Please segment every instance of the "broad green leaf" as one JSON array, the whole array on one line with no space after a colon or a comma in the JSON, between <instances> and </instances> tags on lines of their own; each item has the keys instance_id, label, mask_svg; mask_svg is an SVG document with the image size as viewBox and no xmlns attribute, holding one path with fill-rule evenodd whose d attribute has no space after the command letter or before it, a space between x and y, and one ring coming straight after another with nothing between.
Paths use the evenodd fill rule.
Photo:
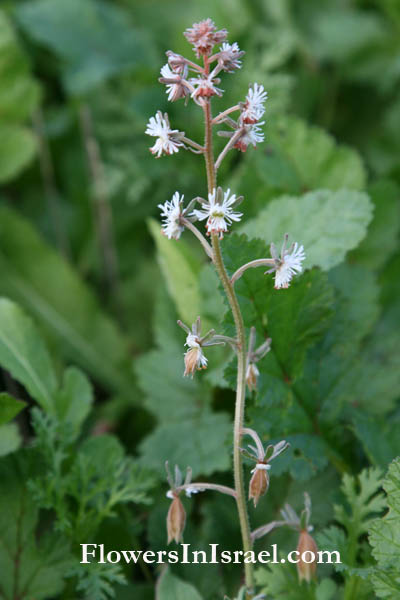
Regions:
<instances>
[{"instance_id":1,"label":"broad green leaf","mask_svg":"<svg viewBox=\"0 0 400 600\"><path fill-rule=\"evenodd\" d=\"M17 597L29 599L44 600L56 597L64 588L64 576L72 563L68 547L59 533L42 532L37 538L38 511L28 491L26 483L35 470L27 452L21 452L0 461L0 480L3 488L0 497L0 571L2 575L0 582L0 596L6 600L13 600Z\"/></svg>"},{"instance_id":2,"label":"broad green leaf","mask_svg":"<svg viewBox=\"0 0 400 600\"><path fill-rule=\"evenodd\" d=\"M364 189L366 176L364 167L361 159L357 152L345 146L338 146L333 137L319 127L309 125L297 117L285 115L275 120L269 128L269 140L272 144L271 157L278 156L278 160L284 164L286 163L286 168L292 171L297 184L298 192L302 189L309 189L324 188L335 190L346 188L360 190ZM268 164L268 156L263 161Z\"/></svg>"},{"instance_id":3,"label":"broad green leaf","mask_svg":"<svg viewBox=\"0 0 400 600\"><path fill-rule=\"evenodd\" d=\"M194 477L200 474L209 475L216 471L226 471L230 465L230 455L226 442L233 426L227 414L221 413L212 414L206 411L202 414L176 423L167 422L160 424L140 445L142 464L157 471L162 476L165 472L165 461L168 460L171 465L178 464L183 471L188 466L192 467Z\"/></svg>"},{"instance_id":4,"label":"broad green leaf","mask_svg":"<svg viewBox=\"0 0 400 600\"><path fill-rule=\"evenodd\" d=\"M58 255L51 247L46 244L29 223L12 210L2 206L0 210L0 293L10 297L18 302L31 312L45 329L63 356L81 365L111 389L125 392L131 396L132 388L132 377L130 371L127 343L123 335L100 307L97 299L69 264Z\"/></svg>"},{"instance_id":5,"label":"broad green leaf","mask_svg":"<svg viewBox=\"0 0 400 600\"><path fill-rule=\"evenodd\" d=\"M359 246L351 253L350 258L370 268L379 268L387 261L397 248L398 244L398 236L400 229L400 209L399 205L400 189L395 183L389 180L381 180L370 186L369 191L374 208L374 216L372 221L369 226L366 236Z\"/></svg>"},{"instance_id":6,"label":"broad green leaf","mask_svg":"<svg viewBox=\"0 0 400 600\"><path fill-rule=\"evenodd\" d=\"M19 412L25 408L26 402L16 399L8 394L4 392L0 394L0 425L7 423L13 419Z\"/></svg>"},{"instance_id":7,"label":"broad green leaf","mask_svg":"<svg viewBox=\"0 0 400 600\"><path fill-rule=\"evenodd\" d=\"M371 577L372 582L376 593L379 598L386 598L392 600L400 598L400 573L399 569L400 553L400 459L398 458L390 464L388 472L384 480L383 485L387 495L386 502L389 511L384 517L374 521L370 529L369 536L369 540L372 547L372 552L374 557L378 563Z\"/></svg>"},{"instance_id":8,"label":"broad green leaf","mask_svg":"<svg viewBox=\"0 0 400 600\"><path fill-rule=\"evenodd\" d=\"M371 463L382 468L386 468L387 464L392 461L395 457L400 455L400 440L397 434L399 427L399 421L396 415L383 416L378 414L372 415L361 409L354 409L351 413L354 432L362 446Z\"/></svg>"},{"instance_id":9,"label":"broad green leaf","mask_svg":"<svg viewBox=\"0 0 400 600\"><path fill-rule=\"evenodd\" d=\"M272 350L267 356L265 361L274 356L274 364L270 366L275 372L280 370L282 379L293 379L298 375L307 349L315 343L326 329L331 315L331 306L333 302L332 290L325 275L317 270L308 271L294 278L289 288L278 290L274 288L273 274L263 275L265 268L256 268L247 270L235 285L246 328L256 326L260 336L259 343L268 337L272 338ZM247 240L246 236L233 234L223 243L223 257L230 276L238 267L254 258L259 258L267 255L267 246L260 240ZM227 312L226 322L232 324L232 316Z\"/></svg>"},{"instance_id":10,"label":"broad green leaf","mask_svg":"<svg viewBox=\"0 0 400 600\"><path fill-rule=\"evenodd\" d=\"M14 177L24 168L30 163L34 156L36 148L36 143L32 132L25 128L19 125L14 125L2 124L0 121L0 137L1 141L0 150L0 183L5 183Z\"/></svg>"},{"instance_id":11,"label":"broad green leaf","mask_svg":"<svg viewBox=\"0 0 400 600\"><path fill-rule=\"evenodd\" d=\"M18 427L15 423L9 423L4 425L0 425L0 457L11 453L18 449L22 443L22 439L20 435Z\"/></svg>"},{"instance_id":12,"label":"broad green leaf","mask_svg":"<svg viewBox=\"0 0 400 600\"><path fill-rule=\"evenodd\" d=\"M268 243L275 242L280 248L285 233L289 233L290 241L296 241L304 246L306 256L305 267L319 266L324 270L328 270L343 261L347 252L356 247L366 234L367 227L372 217L372 206L367 194L350 190L343 189L338 191L318 190L296 197L285 196L275 199L254 218L247 222L241 229L250 237L259 237Z\"/></svg>"},{"instance_id":13,"label":"broad green leaf","mask_svg":"<svg viewBox=\"0 0 400 600\"><path fill-rule=\"evenodd\" d=\"M57 382L53 367L47 350L33 322L23 311L20 307L10 300L3 298L0 302L0 362L3 368L9 370L13 377L23 384L34 399L41 405L44 410L54 412L54 396L57 386Z\"/></svg>"},{"instance_id":14,"label":"broad green leaf","mask_svg":"<svg viewBox=\"0 0 400 600\"><path fill-rule=\"evenodd\" d=\"M198 277L201 265L192 255L189 248L184 240L170 240L162 234L160 225L155 220L149 220L149 228L157 248L157 258L164 276L168 291L175 303L176 309L179 316L186 324L190 326L200 314L200 297Z\"/></svg>"},{"instance_id":15,"label":"broad green leaf","mask_svg":"<svg viewBox=\"0 0 400 600\"><path fill-rule=\"evenodd\" d=\"M84 94L110 77L133 69L143 64L148 64L153 56L153 49L142 32L133 26L130 14L121 7L99 0L36 0L31 0L18 7L16 13L18 20L32 38L54 51L64 62L63 72L66 89L73 94Z\"/></svg>"},{"instance_id":16,"label":"broad green leaf","mask_svg":"<svg viewBox=\"0 0 400 600\"><path fill-rule=\"evenodd\" d=\"M156 600L202 600L202 598L196 589L190 584L171 574L170 570L166 569L158 580L156 592Z\"/></svg>"},{"instance_id":17,"label":"broad green leaf","mask_svg":"<svg viewBox=\"0 0 400 600\"><path fill-rule=\"evenodd\" d=\"M82 424L89 413L93 403L93 391L90 382L80 370L74 367L71 367L65 370L61 389L57 392L56 399L57 413L61 421L67 423L73 427L74 431L78 434Z\"/></svg>"}]
</instances>

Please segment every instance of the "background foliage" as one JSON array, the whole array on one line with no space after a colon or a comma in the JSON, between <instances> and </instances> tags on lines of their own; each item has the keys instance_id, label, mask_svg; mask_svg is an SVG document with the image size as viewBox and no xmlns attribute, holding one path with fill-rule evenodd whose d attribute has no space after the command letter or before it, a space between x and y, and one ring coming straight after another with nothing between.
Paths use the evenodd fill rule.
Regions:
<instances>
[{"instance_id":1,"label":"background foliage","mask_svg":"<svg viewBox=\"0 0 400 600\"><path fill-rule=\"evenodd\" d=\"M0 10L0 333L0 597L6 600L152 598L160 571L145 566L79 565L80 543L104 543L107 548L166 549L164 461L192 466L195 475L231 485L232 366L227 352L210 349L210 369L193 380L182 379L183 335L175 319L191 321L201 314L207 325L232 330L214 273L190 238L168 243L159 233L157 204L170 198L177 187L188 198L205 191L202 161L189 154L157 161L150 156L144 131L147 120L158 109L167 110L166 94L156 80L167 49L191 55L181 32L193 22L209 16L246 50L242 72L223 81L225 105L244 97L249 82L261 82L268 91L266 145L242 155L232 154L222 170L220 184L244 195L245 222L222 243L227 269L232 272L243 262L264 254L270 241L278 242L284 232L305 245L308 270L286 291L275 293L270 280L252 269L236 284L247 327L255 325L259 339L273 337L272 351L262 360L259 393L248 397L248 420L266 440L288 439L292 448L273 464L270 490L251 517L256 526L277 518L285 501L299 510L306 489L313 499L313 522L319 547L341 550L343 563L338 569L321 565L317 584L299 587L294 568L278 565L257 569L258 582L269 598L331 600L342 599L400 598L399 414L399 237L400 5L396 0L229 0L200 3L122 0L5 0ZM164 571L157 585L157 600L234 597L240 585L240 568L182 565ZM185 504L189 514L185 540L200 550L215 542L225 549L241 548L234 506L227 498L203 494ZM173 124L201 139L202 119L195 107L167 106ZM296 547L295 533L281 529L256 543L259 551L276 542L282 554Z\"/></svg>"}]
</instances>

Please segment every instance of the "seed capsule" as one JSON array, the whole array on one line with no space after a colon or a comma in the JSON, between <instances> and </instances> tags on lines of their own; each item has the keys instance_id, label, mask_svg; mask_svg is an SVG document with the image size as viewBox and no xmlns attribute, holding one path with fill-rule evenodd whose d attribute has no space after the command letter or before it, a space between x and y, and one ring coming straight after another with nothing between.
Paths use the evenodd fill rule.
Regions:
<instances>
[{"instance_id":1,"label":"seed capsule","mask_svg":"<svg viewBox=\"0 0 400 600\"><path fill-rule=\"evenodd\" d=\"M267 492L269 485L269 478L267 469L261 468L258 466L262 463L259 463L255 469L249 484L249 500L253 499L254 505L256 508L259 498ZM267 466L266 464L261 466Z\"/></svg>"},{"instance_id":2,"label":"seed capsule","mask_svg":"<svg viewBox=\"0 0 400 600\"><path fill-rule=\"evenodd\" d=\"M297 564L298 577L300 582L304 579L309 583L316 575L317 562L316 562L318 549L316 543L309 533L305 530L301 530L297 548L299 560ZM305 562L303 559L303 553L309 553L304 557L307 561L311 559L314 554L314 559L310 562Z\"/></svg>"},{"instance_id":3,"label":"seed capsule","mask_svg":"<svg viewBox=\"0 0 400 600\"><path fill-rule=\"evenodd\" d=\"M175 495L169 509L167 517L167 523L168 545L173 539L177 544L181 541L183 532L185 527L186 517L185 510L181 501L178 496L179 495Z\"/></svg>"}]
</instances>

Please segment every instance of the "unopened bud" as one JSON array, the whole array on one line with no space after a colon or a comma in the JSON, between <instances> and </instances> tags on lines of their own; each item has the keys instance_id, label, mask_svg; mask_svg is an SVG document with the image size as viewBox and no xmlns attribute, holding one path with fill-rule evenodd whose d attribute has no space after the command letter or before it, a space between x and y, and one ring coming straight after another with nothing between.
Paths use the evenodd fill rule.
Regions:
<instances>
[{"instance_id":1,"label":"unopened bud","mask_svg":"<svg viewBox=\"0 0 400 600\"><path fill-rule=\"evenodd\" d=\"M259 498L267 492L269 485L269 478L267 469L268 465L265 465L261 463L258 463L253 473L249 486L249 500L253 499L254 505L256 508Z\"/></svg>"},{"instance_id":2,"label":"unopened bud","mask_svg":"<svg viewBox=\"0 0 400 600\"><path fill-rule=\"evenodd\" d=\"M175 495L169 509L167 517L167 523L168 545L173 539L177 544L181 541L183 532L185 527L186 517L185 510L181 501L178 496L179 495Z\"/></svg>"},{"instance_id":3,"label":"unopened bud","mask_svg":"<svg viewBox=\"0 0 400 600\"><path fill-rule=\"evenodd\" d=\"M250 391L256 391L257 389L257 380L260 373L255 363L250 362L247 368L246 373L246 382L248 387Z\"/></svg>"},{"instance_id":4,"label":"unopened bud","mask_svg":"<svg viewBox=\"0 0 400 600\"><path fill-rule=\"evenodd\" d=\"M317 562L316 564L318 549L316 543L309 533L305 530L301 530L300 534L297 549L299 560L297 564L298 577L300 582L304 579L309 583L316 575Z\"/></svg>"}]
</instances>

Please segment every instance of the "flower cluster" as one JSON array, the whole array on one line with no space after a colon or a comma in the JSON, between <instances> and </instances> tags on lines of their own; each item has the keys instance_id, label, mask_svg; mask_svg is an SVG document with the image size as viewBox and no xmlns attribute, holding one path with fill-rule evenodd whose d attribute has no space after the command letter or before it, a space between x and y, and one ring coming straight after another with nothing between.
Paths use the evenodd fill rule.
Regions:
<instances>
[{"instance_id":1,"label":"flower cluster","mask_svg":"<svg viewBox=\"0 0 400 600\"><path fill-rule=\"evenodd\" d=\"M183 98L187 101L189 97L203 108L212 96L222 96L223 91L219 86L221 80L218 76L221 72L232 73L241 68L243 53L236 42L231 44L226 41L227 33L225 29L218 31L211 19L206 19L188 28L184 34L187 40L192 44L196 57L203 60L203 64L198 64L172 51L167 52L167 62L161 69L160 82L166 85L166 91L169 101L174 102ZM229 137L233 140L227 149L236 148L244 152L249 145L255 146L265 140L261 128L264 123L260 120L265 111L264 105L267 95L262 85L256 83L249 90L245 100L224 113L230 113L236 111L240 113L237 122L223 114L216 117L214 124L225 122L233 128L233 132L223 131L218 132L223 137ZM168 117L159 113L148 122L146 134L158 137L156 144L149 150L159 158L162 154L171 154L177 152L184 145L182 139L183 133L170 128ZM199 145L185 139L191 149ZM221 44L218 51L212 54L215 44Z\"/></svg>"}]
</instances>

